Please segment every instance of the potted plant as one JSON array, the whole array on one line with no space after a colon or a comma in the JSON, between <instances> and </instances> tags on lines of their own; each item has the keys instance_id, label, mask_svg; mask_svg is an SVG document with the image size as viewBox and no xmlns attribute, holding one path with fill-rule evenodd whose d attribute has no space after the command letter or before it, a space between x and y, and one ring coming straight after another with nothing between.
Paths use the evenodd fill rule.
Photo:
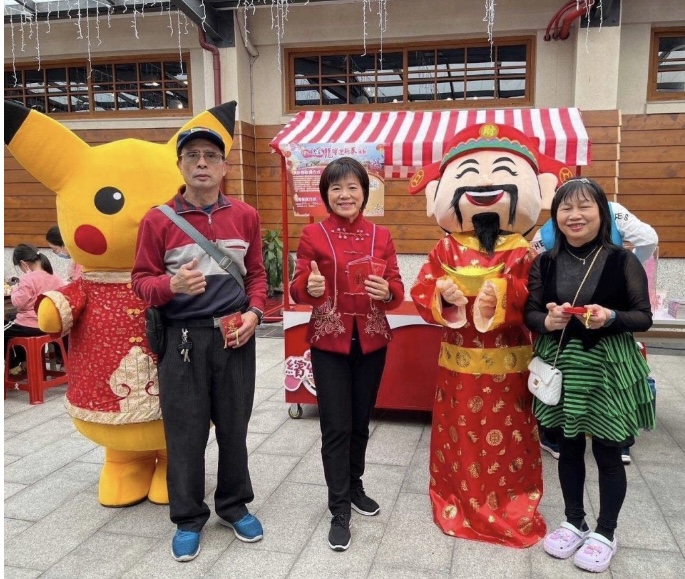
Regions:
<instances>
[{"instance_id":1,"label":"potted plant","mask_svg":"<svg viewBox=\"0 0 685 579\"><path fill-rule=\"evenodd\" d=\"M262 238L262 250L264 265L266 271L269 297L273 296L274 292L282 292L283 276L283 243L281 239L281 230L274 230L268 229L264 231ZM295 263L290 253L288 259L290 277L293 276Z\"/></svg>"}]
</instances>

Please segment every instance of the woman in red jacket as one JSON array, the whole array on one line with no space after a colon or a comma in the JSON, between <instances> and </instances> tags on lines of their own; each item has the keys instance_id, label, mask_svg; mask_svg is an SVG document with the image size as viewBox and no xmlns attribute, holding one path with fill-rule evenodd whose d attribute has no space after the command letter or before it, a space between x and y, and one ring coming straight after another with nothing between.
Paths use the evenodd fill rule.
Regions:
<instances>
[{"instance_id":1,"label":"woman in red jacket","mask_svg":"<svg viewBox=\"0 0 685 579\"><path fill-rule=\"evenodd\" d=\"M328 503L332 516L328 545L335 551L345 551L349 546L351 538L349 527L351 508L364 515L377 515L380 506L365 494L362 483L371 412L375 403L385 363L387 346L392 334L384 312L398 307L404 298L404 289L399 273L394 245L389 231L366 220L361 214L369 198L369 177L363 166L353 158L343 157L330 163L321 175L319 190L330 217L320 222L304 226L297 254L296 269L291 287L291 296L295 302L313 306L307 337L311 345L311 358L316 386L322 435L322 458L328 490ZM349 264L364 258L362 265Z\"/></svg>"}]
</instances>

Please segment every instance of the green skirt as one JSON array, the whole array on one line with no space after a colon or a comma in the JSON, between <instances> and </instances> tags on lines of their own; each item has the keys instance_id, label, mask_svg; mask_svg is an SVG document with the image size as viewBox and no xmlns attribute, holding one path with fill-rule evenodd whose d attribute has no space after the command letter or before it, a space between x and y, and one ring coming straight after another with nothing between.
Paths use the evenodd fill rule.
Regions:
<instances>
[{"instance_id":1,"label":"green skirt","mask_svg":"<svg viewBox=\"0 0 685 579\"><path fill-rule=\"evenodd\" d=\"M562 398L556 406L549 406L534 398L534 413L543 427L561 429L565 437L574 437L583 433L608 441L632 441L641 429L654 429L655 421L653 395L647 380L649 369L630 332L605 337L590 350L584 351L580 340L572 338L559 355L557 365L563 376ZM535 345L535 353L551 365L557 352L557 344L550 334L538 336Z\"/></svg>"}]
</instances>

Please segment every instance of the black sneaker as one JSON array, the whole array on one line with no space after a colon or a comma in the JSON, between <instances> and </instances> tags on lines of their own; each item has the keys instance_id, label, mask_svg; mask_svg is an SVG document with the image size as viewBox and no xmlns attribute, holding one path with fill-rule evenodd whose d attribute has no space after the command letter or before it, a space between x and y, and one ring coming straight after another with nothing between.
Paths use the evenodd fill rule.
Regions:
<instances>
[{"instance_id":1,"label":"black sneaker","mask_svg":"<svg viewBox=\"0 0 685 579\"><path fill-rule=\"evenodd\" d=\"M351 505L354 510L362 515L373 516L379 513L380 508L377 502L367 496L364 491L363 487L350 490Z\"/></svg>"},{"instance_id":2,"label":"black sneaker","mask_svg":"<svg viewBox=\"0 0 685 579\"><path fill-rule=\"evenodd\" d=\"M335 551L344 551L348 549L351 541L351 535L349 527L350 514L340 513L334 515L331 521L331 525L328 538L330 548Z\"/></svg>"}]
</instances>

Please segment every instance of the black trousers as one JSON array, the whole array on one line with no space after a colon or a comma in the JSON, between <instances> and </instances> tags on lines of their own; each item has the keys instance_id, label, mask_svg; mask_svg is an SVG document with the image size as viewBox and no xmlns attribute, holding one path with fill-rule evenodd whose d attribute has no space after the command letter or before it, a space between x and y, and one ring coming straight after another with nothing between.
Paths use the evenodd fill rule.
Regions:
<instances>
[{"instance_id":1,"label":"black trousers","mask_svg":"<svg viewBox=\"0 0 685 579\"><path fill-rule=\"evenodd\" d=\"M607 445L598 440L592 439L592 451L598 466L599 476L600 510L597 522L599 529L612 532L616 529L618 517L626 494L627 484L625 469L621 456L621 447ZM565 504L565 514L569 521L581 521L585 516L583 500L583 492L585 480L585 460L586 436L582 434L571 439L559 435L560 455L558 466L559 478Z\"/></svg>"},{"instance_id":2,"label":"black trousers","mask_svg":"<svg viewBox=\"0 0 685 579\"><path fill-rule=\"evenodd\" d=\"M346 355L328 352L311 347L313 372L316 386L322 436L322 457L325 477L328 488L328 505L332 514L350 513L350 489L362 487L362 478L365 468L365 456L369 435L370 416L375 404L385 364L387 347L367 354L362 353L358 340L353 339L350 353Z\"/></svg>"},{"instance_id":3,"label":"black trousers","mask_svg":"<svg viewBox=\"0 0 685 579\"><path fill-rule=\"evenodd\" d=\"M210 517L209 506L204 502L205 488L205 453L211 421L214 425L219 452L215 508L217 515L230 522L235 522L248 513L246 505L254 498L248 467L246 436L254 399L256 368L256 342L254 337L238 349L223 349L224 341L218 328L188 328L188 338L192 343L189 362L185 362L177 347L181 342L181 328L169 327L167 331L167 349L159 364L160 402L164 424L168 456L167 478L170 504L170 519L180 529L199 532Z\"/></svg>"},{"instance_id":4,"label":"black trousers","mask_svg":"<svg viewBox=\"0 0 685 579\"><path fill-rule=\"evenodd\" d=\"M7 346L10 338L17 337L28 337L45 335L46 333L37 328L20 325L15 323L6 330L4 332L4 348L3 355L7 350ZM11 356L10 367L12 368L18 365L18 364L26 361L26 351L21 347L15 347L12 349Z\"/></svg>"}]
</instances>

